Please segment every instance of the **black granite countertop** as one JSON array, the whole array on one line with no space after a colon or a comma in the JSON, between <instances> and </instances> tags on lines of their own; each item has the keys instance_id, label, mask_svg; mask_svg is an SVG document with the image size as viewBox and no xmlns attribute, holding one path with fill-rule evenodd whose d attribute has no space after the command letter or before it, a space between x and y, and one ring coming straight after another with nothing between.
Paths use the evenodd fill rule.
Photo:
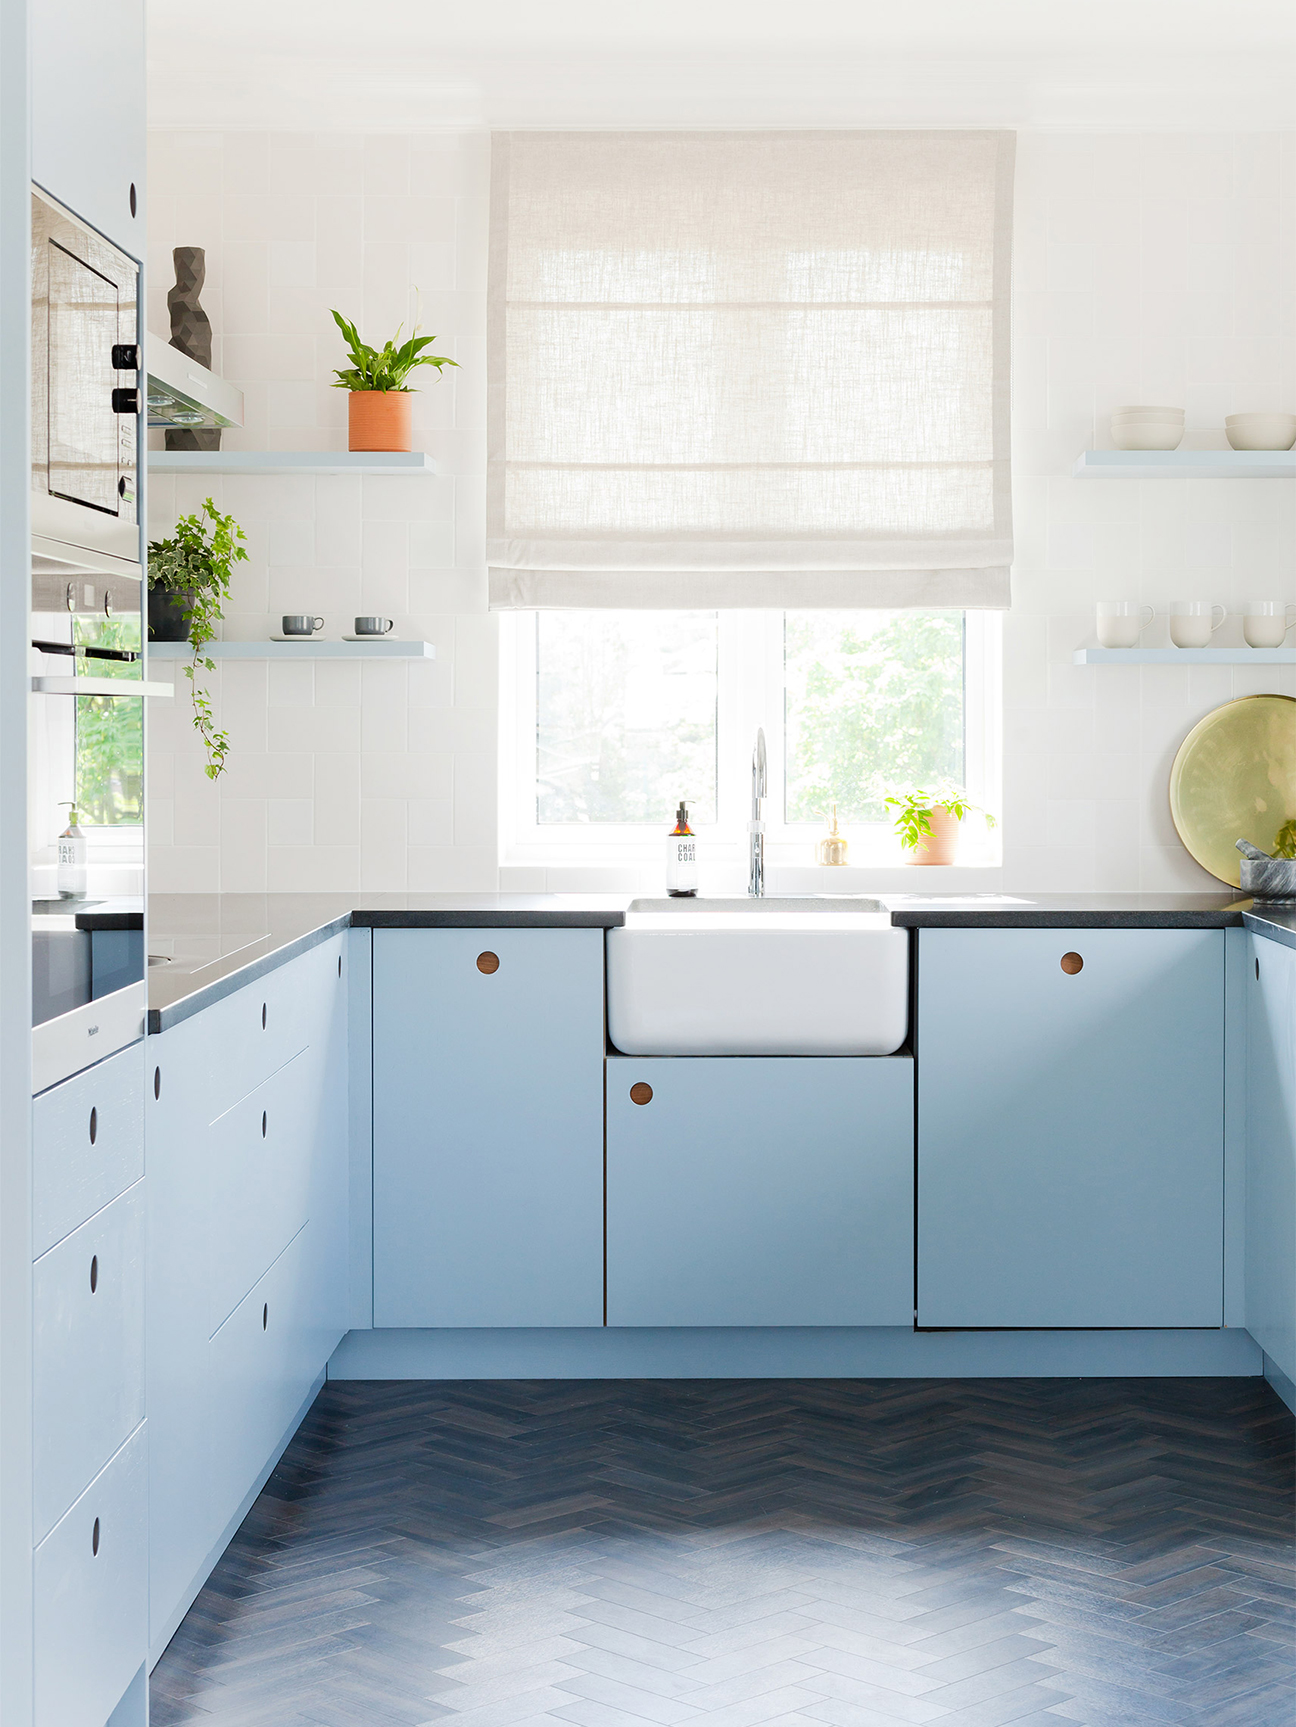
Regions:
<instances>
[{"instance_id":1,"label":"black granite countertop","mask_svg":"<svg viewBox=\"0 0 1296 1727\"><path fill-rule=\"evenodd\" d=\"M37 899L32 901L32 915L38 926L50 927L53 919L77 930L94 932L143 930L144 924L144 902L140 896L88 896L84 898Z\"/></svg>"},{"instance_id":2,"label":"black granite countertop","mask_svg":"<svg viewBox=\"0 0 1296 1727\"><path fill-rule=\"evenodd\" d=\"M608 928L622 923L629 896L483 894L240 894L156 894L149 897L148 1030L160 1033L349 926L379 928L508 928Z\"/></svg>"},{"instance_id":3,"label":"black granite countertop","mask_svg":"<svg viewBox=\"0 0 1296 1727\"><path fill-rule=\"evenodd\" d=\"M1266 904L1252 900L1243 912L1243 922L1249 930L1296 949L1296 906L1285 904Z\"/></svg>"},{"instance_id":4,"label":"black granite countertop","mask_svg":"<svg viewBox=\"0 0 1296 1727\"><path fill-rule=\"evenodd\" d=\"M162 1031L347 927L392 928L611 928L622 924L631 895L403 894L162 894L149 897L149 1031ZM908 928L1208 928L1244 926L1296 948L1296 907L1264 906L1222 890L1219 894L878 895L897 926Z\"/></svg>"},{"instance_id":5,"label":"black granite countertop","mask_svg":"<svg viewBox=\"0 0 1296 1727\"><path fill-rule=\"evenodd\" d=\"M1218 893L1188 894L1067 894L1013 895L1007 894L929 896L881 895L897 927L920 928L1215 928L1241 925L1249 900L1240 900L1234 891L1223 889Z\"/></svg>"}]
</instances>

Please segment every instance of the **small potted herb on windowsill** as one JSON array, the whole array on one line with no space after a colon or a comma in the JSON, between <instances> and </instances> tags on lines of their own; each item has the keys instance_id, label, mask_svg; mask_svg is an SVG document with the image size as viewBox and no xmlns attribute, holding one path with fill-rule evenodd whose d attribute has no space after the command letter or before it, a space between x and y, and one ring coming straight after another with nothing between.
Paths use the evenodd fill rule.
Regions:
<instances>
[{"instance_id":1,"label":"small potted herb on windowsill","mask_svg":"<svg viewBox=\"0 0 1296 1727\"><path fill-rule=\"evenodd\" d=\"M231 515L219 513L209 497L199 513L180 518L170 538L149 543L149 640L154 641L189 641L193 655L183 671L190 683L194 725L207 751L205 773L213 781L222 773L229 744L227 734L216 726L210 696L198 677L199 670L214 671L214 661L203 652L223 617L222 602L230 597L230 577L234 564L247 558L243 532Z\"/></svg>"},{"instance_id":2,"label":"small potted herb on windowsill","mask_svg":"<svg viewBox=\"0 0 1296 1727\"><path fill-rule=\"evenodd\" d=\"M956 861L962 822L968 814L978 810L962 790L946 787L933 790L918 788L885 797L883 801L894 812L894 827L904 849L913 854L905 860L914 865L950 865ZM980 810L989 829L995 826L994 817Z\"/></svg>"},{"instance_id":3,"label":"small potted herb on windowsill","mask_svg":"<svg viewBox=\"0 0 1296 1727\"><path fill-rule=\"evenodd\" d=\"M335 371L336 387L349 391L348 449L352 451L409 451L411 447L411 388L404 380L418 366L434 366L439 377L444 366L458 366L455 360L422 352L437 338L419 336L417 326L408 341L396 346L401 330L378 351L361 340L356 325L346 320L336 309L330 312L347 342L351 366Z\"/></svg>"}]
</instances>

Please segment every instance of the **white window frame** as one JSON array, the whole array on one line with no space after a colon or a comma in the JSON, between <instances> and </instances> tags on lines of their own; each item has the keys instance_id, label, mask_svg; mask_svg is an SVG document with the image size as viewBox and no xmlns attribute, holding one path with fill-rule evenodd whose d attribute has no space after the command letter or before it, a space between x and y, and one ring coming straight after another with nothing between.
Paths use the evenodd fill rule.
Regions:
<instances>
[{"instance_id":1,"label":"white window frame","mask_svg":"<svg viewBox=\"0 0 1296 1727\"><path fill-rule=\"evenodd\" d=\"M826 824L785 822L782 612L723 610L718 613L717 820L695 825L702 862L741 865L746 857L752 750L758 726L766 733L770 793L765 806L767 860L778 865L811 862L813 843ZM657 825L567 824L542 826L535 821L536 612L506 611L501 614L500 853L504 867L638 866L659 861L669 811ZM1002 625L999 611L965 612L965 781L972 802L999 817L1002 797ZM894 867L905 859L888 823L845 825L853 866ZM1001 859L999 826L990 831L977 816L967 822L959 866L998 868Z\"/></svg>"}]
</instances>

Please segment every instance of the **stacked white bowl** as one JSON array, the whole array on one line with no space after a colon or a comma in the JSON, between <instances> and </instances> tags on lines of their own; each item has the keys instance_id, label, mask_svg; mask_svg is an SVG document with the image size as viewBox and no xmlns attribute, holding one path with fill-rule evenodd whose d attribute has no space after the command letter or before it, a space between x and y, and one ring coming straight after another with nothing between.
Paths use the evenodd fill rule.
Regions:
<instances>
[{"instance_id":1,"label":"stacked white bowl","mask_svg":"<svg viewBox=\"0 0 1296 1727\"><path fill-rule=\"evenodd\" d=\"M1225 427L1227 439L1233 449L1245 451L1277 451L1291 449L1296 442L1296 415L1287 413L1262 412L1226 415Z\"/></svg>"},{"instance_id":2,"label":"stacked white bowl","mask_svg":"<svg viewBox=\"0 0 1296 1727\"><path fill-rule=\"evenodd\" d=\"M1112 439L1117 449L1136 451L1173 450L1181 443L1185 428L1185 411L1180 408L1148 406L1127 406L1116 409L1111 418Z\"/></svg>"}]
</instances>

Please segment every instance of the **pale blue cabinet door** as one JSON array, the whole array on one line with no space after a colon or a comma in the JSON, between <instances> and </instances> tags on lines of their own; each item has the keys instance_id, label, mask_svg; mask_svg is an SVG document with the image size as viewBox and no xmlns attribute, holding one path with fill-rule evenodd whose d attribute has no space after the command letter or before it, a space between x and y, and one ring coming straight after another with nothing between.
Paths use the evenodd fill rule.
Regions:
<instances>
[{"instance_id":1,"label":"pale blue cabinet door","mask_svg":"<svg viewBox=\"0 0 1296 1727\"><path fill-rule=\"evenodd\" d=\"M607 1321L610 1326L910 1326L913 1320L913 1062L906 1058L626 1058L610 1058L607 1065Z\"/></svg>"},{"instance_id":2,"label":"pale blue cabinet door","mask_svg":"<svg viewBox=\"0 0 1296 1727\"><path fill-rule=\"evenodd\" d=\"M220 1531L210 1492L213 1403L207 1362L213 1241L208 1197L210 1134L208 1125L209 1063L223 1059L220 1047L211 1043L209 1014L201 1013L146 1041L145 1136L148 1210L147 1385L150 1437L148 1456L150 1647L158 1655L174 1626L174 1616Z\"/></svg>"},{"instance_id":3,"label":"pale blue cabinet door","mask_svg":"<svg viewBox=\"0 0 1296 1727\"><path fill-rule=\"evenodd\" d=\"M998 930L921 930L918 945L918 1324L925 1327L1217 1327L1222 1324L1224 931L1212 930ZM1080 955L1083 968L1071 975L1060 964L1068 952Z\"/></svg>"},{"instance_id":4,"label":"pale blue cabinet door","mask_svg":"<svg viewBox=\"0 0 1296 1727\"><path fill-rule=\"evenodd\" d=\"M1246 1325L1252 1335L1285 1375L1296 1380L1296 952L1265 937L1250 937L1248 1051L1246 1247Z\"/></svg>"},{"instance_id":5,"label":"pale blue cabinet door","mask_svg":"<svg viewBox=\"0 0 1296 1727\"><path fill-rule=\"evenodd\" d=\"M603 936L597 929L376 930L373 943L374 1322L377 1327L588 1326L601 1324L603 1191L602 1068L604 1045ZM496 956L497 970L478 967L484 954Z\"/></svg>"}]
</instances>

